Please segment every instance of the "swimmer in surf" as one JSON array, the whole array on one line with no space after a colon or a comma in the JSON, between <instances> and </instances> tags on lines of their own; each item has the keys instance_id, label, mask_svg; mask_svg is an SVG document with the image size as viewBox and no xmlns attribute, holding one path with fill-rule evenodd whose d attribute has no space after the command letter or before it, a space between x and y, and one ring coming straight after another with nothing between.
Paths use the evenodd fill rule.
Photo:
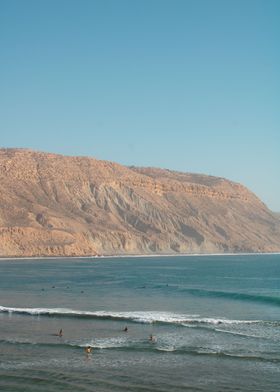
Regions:
<instances>
[{"instance_id":1,"label":"swimmer in surf","mask_svg":"<svg viewBox=\"0 0 280 392\"><path fill-rule=\"evenodd\" d=\"M92 347L88 346L84 348L86 349L85 350L86 354L90 354L92 351Z\"/></svg>"},{"instance_id":2,"label":"swimmer in surf","mask_svg":"<svg viewBox=\"0 0 280 392\"><path fill-rule=\"evenodd\" d=\"M149 341L153 343L155 343L157 339L156 338L156 337L151 334L149 337Z\"/></svg>"}]
</instances>

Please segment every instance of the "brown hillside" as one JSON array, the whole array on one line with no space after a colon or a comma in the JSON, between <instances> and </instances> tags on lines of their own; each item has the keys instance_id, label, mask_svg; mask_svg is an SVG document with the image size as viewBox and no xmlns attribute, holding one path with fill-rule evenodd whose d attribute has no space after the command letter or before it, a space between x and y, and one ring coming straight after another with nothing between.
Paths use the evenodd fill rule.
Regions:
<instances>
[{"instance_id":1,"label":"brown hillside","mask_svg":"<svg viewBox=\"0 0 280 392\"><path fill-rule=\"evenodd\" d=\"M280 221L257 197L241 185L224 179L210 176L174 172L162 169L125 167L115 163L82 157L70 157L18 149L0 149L0 256L57 256L109 254L194 253L235 252L267 252L280 251Z\"/></svg>"}]
</instances>

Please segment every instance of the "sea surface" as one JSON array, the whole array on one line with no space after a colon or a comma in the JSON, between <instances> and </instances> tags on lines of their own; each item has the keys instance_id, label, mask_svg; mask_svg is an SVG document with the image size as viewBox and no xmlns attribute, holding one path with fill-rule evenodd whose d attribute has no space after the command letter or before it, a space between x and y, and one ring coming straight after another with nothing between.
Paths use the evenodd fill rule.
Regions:
<instances>
[{"instance_id":1,"label":"sea surface","mask_svg":"<svg viewBox=\"0 0 280 392\"><path fill-rule=\"evenodd\" d=\"M94 391L99 392L205 391L210 392L249 391L275 392L280 390L280 255L231 255L225 256L153 257L129 258L0 260L0 390L4 392L28 391L41 392L55 391L80 392ZM84 349L87 345L93 347L92 353L86 354ZM64 335L58 337L61 328ZM149 340L151 334L154 338L153 342Z\"/></svg>"}]
</instances>

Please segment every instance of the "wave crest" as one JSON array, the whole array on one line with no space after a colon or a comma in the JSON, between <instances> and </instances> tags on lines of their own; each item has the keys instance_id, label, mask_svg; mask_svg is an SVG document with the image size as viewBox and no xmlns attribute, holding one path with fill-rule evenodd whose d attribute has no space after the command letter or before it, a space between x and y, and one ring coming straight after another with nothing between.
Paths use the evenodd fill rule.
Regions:
<instances>
[{"instance_id":1,"label":"wave crest","mask_svg":"<svg viewBox=\"0 0 280 392\"><path fill-rule=\"evenodd\" d=\"M0 306L0 313L18 314L22 314L34 316L65 317L90 318L97 319L117 320L129 322L133 322L149 324L156 323L171 324L183 326L208 325L216 325L223 324L227 325L232 324L250 324L267 323L279 325L279 322L258 320L234 320L212 317L214 318L201 317L197 315L182 314L178 313L153 311L127 311L123 312L105 311L90 311L76 310L65 308L28 308L8 307Z\"/></svg>"}]
</instances>

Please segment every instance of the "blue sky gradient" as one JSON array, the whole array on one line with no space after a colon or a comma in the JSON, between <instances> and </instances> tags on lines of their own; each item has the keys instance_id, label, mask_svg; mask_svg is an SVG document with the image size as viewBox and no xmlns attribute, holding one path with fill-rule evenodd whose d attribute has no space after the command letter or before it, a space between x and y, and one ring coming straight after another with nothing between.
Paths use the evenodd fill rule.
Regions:
<instances>
[{"instance_id":1,"label":"blue sky gradient","mask_svg":"<svg viewBox=\"0 0 280 392\"><path fill-rule=\"evenodd\" d=\"M24 147L70 155L84 155L118 162L127 165L154 166L189 172L196 172L220 176L242 183L258 195L272 210L280 211L280 25L280 1L276 0L44 0L0 0L0 127L2 147Z\"/></svg>"}]
</instances>

